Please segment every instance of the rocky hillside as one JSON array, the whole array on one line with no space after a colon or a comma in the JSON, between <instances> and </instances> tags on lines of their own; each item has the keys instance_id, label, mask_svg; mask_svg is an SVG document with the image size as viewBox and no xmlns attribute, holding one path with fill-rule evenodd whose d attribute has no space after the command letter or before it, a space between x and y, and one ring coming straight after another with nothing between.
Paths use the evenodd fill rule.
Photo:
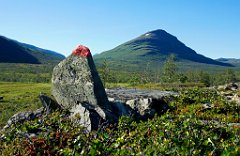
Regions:
<instances>
[{"instance_id":1,"label":"rocky hillside","mask_svg":"<svg viewBox=\"0 0 240 156\"><path fill-rule=\"evenodd\" d=\"M43 49L32 45L23 43L7 38L3 36L0 36L0 63L21 63L40 64L55 64L59 62L65 58L64 56L58 53L48 50Z\"/></svg>"},{"instance_id":2,"label":"rocky hillside","mask_svg":"<svg viewBox=\"0 0 240 156\"><path fill-rule=\"evenodd\" d=\"M158 67L165 61L166 57L171 54L175 54L179 63L184 64L198 64L200 63L206 65L231 66L231 64L222 62L209 58L197 53L192 49L188 47L174 36L163 30L154 30L156 31L151 31L144 34L138 37L120 45L116 47L111 50L95 55L94 58L97 64L102 62L105 59L114 63L111 63L116 66L121 66L125 65L129 67L140 67L144 65L149 62L153 66Z\"/></svg>"}]
</instances>

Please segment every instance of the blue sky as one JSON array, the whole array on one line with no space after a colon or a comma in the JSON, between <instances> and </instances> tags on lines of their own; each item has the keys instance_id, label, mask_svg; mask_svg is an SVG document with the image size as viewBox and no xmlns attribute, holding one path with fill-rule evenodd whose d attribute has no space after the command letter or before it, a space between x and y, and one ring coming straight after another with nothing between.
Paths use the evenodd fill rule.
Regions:
<instances>
[{"instance_id":1,"label":"blue sky","mask_svg":"<svg viewBox=\"0 0 240 156\"><path fill-rule=\"evenodd\" d=\"M240 58L240 0L100 0L40 0L36 1L30 0L0 0L0 34L7 37L23 42L32 44L44 48L56 51L68 56L77 44L83 44L89 47L93 54L112 49L120 44L136 37L148 31L159 29L163 29L175 36L181 41L199 53L212 58L229 57Z\"/></svg>"}]
</instances>

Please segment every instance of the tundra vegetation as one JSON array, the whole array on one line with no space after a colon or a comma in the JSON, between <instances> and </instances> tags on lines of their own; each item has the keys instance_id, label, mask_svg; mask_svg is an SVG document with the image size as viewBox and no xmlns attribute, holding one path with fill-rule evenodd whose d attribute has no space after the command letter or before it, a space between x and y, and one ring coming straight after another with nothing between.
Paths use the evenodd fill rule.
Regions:
<instances>
[{"instance_id":1,"label":"tundra vegetation","mask_svg":"<svg viewBox=\"0 0 240 156\"><path fill-rule=\"evenodd\" d=\"M0 141L0 150L1 155L51 155L55 154L62 155L127 155L131 154L142 155L163 155L167 154L172 155L235 155L239 154L240 150L239 146L240 142L239 138L240 132L240 125L230 123L239 123L239 114L240 110L239 106L232 102L227 101L226 98L218 94L216 90L212 90L204 88L195 87L186 89L179 90L180 96L169 104L171 108L168 112L164 114L145 121L138 121L134 120L129 117L122 117L117 124L100 127L97 131L93 131L90 133L85 133L82 127L73 125L64 117L60 111L54 112L44 117L18 125L14 125L6 131ZM12 114L16 111L21 111L26 109L40 107L37 97L39 91L45 91L49 93L50 85L46 84L1 83L1 93L4 97L4 101L1 104L1 118L5 113L5 118L0 121L2 126L7 118L7 113ZM23 135L25 131L38 132L36 131L46 132L41 135L29 138ZM203 104L210 103L214 104L213 109L204 109Z\"/></svg>"}]
</instances>

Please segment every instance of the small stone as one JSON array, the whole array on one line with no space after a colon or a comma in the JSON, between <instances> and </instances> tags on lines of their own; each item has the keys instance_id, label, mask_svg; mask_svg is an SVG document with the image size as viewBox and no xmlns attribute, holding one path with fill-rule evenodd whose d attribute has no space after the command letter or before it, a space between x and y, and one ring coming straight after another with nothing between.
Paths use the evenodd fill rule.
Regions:
<instances>
[{"instance_id":1,"label":"small stone","mask_svg":"<svg viewBox=\"0 0 240 156\"><path fill-rule=\"evenodd\" d=\"M214 104L210 103L206 103L202 105L204 109L210 109L214 107Z\"/></svg>"}]
</instances>

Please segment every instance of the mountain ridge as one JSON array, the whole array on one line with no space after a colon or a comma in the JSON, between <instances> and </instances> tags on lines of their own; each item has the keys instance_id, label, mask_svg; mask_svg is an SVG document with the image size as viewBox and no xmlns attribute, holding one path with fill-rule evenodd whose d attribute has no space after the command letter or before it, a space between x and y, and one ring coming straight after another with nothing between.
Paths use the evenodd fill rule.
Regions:
<instances>
[{"instance_id":1,"label":"mountain ridge","mask_svg":"<svg viewBox=\"0 0 240 156\"><path fill-rule=\"evenodd\" d=\"M20 42L16 40L11 39L4 36L0 35L0 63L20 63L39 64L49 64L47 63L53 64L51 63L55 64L59 62L63 59L65 58L65 56L59 53L49 50L44 49L30 44Z\"/></svg>"}]
</instances>

